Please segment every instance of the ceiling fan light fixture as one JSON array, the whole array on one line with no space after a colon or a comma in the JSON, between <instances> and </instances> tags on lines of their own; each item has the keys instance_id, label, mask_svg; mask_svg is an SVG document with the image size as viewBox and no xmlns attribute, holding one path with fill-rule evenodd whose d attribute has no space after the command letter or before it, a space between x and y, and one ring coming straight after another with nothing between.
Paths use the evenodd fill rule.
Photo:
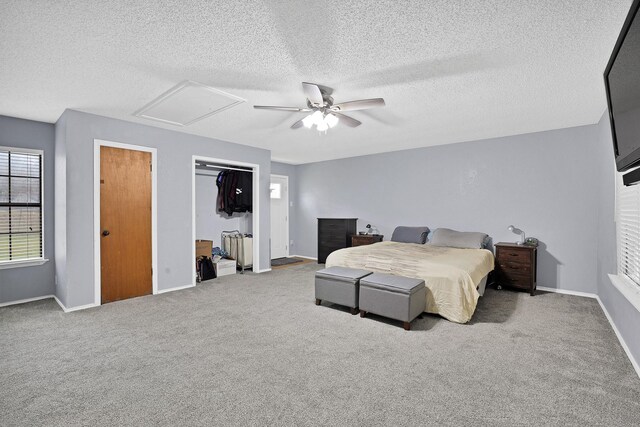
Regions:
<instances>
[{"instance_id":1,"label":"ceiling fan light fixture","mask_svg":"<svg viewBox=\"0 0 640 427\"><path fill-rule=\"evenodd\" d=\"M317 130L320 132L326 132L329 127L329 125L323 120L321 123L317 124Z\"/></svg>"},{"instance_id":2,"label":"ceiling fan light fixture","mask_svg":"<svg viewBox=\"0 0 640 427\"><path fill-rule=\"evenodd\" d=\"M314 124L314 122L313 115L307 115L302 121L303 124L305 128L310 129Z\"/></svg>"},{"instance_id":3,"label":"ceiling fan light fixture","mask_svg":"<svg viewBox=\"0 0 640 427\"><path fill-rule=\"evenodd\" d=\"M323 114L321 111L316 111L310 116L312 120L312 123L316 125L316 126L320 126L321 123L324 123L324 119Z\"/></svg>"},{"instance_id":4,"label":"ceiling fan light fixture","mask_svg":"<svg viewBox=\"0 0 640 427\"><path fill-rule=\"evenodd\" d=\"M348 127L354 128L360 126L362 122L341 112L348 111L364 110L372 108L385 106L384 99L380 98L364 99L349 101L335 104L331 95L333 90L330 88L312 83L302 82L303 88L305 94L307 107L302 108L283 106L253 105L255 109L261 109L305 113L311 113L305 117L295 122L289 127L293 129L305 128L310 129L315 125L319 132L326 132L329 128L333 128L340 122Z\"/></svg>"},{"instance_id":5,"label":"ceiling fan light fixture","mask_svg":"<svg viewBox=\"0 0 640 427\"><path fill-rule=\"evenodd\" d=\"M325 123L331 128L335 127L339 121L339 118L336 116L332 114L327 114L325 118Z\"/></svg>"}]
</instances>

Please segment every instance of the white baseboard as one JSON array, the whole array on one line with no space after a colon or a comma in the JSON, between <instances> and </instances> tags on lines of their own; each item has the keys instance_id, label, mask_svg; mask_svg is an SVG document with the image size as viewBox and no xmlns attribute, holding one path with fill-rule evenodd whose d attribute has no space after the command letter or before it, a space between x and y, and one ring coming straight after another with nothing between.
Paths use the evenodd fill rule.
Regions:
<instances>
[{"instance_id":1,"label":"white baseboard","mask_svg":"<svg viewBox=\"0 0 640 427\"><path fill-rule=\"evenodd\" d=\"M65 313L67 313L82 310L99 306L98 304L93 303L74 307L68 308L54 295L53 297L54 299Z\"/></svg>"},{"instance_id":2,"label":"white baseboard","mask_svg":"<svg viewBox=\"0 0 640 427\"><path fill-rule=\"evenodd\" d=\"M161 294L185 289L195 287L195 285L193 284L189 284L187 285L181 286L165 289L158 290L156 294Z\"/></svg>"},{"instance_id":3,"label":"white baseboard","mask_svg":"<svg viewBox=\"0 0 640 427\"><path fill-rule=\"evenodd\" d=\"M543 287L537 287L537 290L584 297L596 299L604 313L621 345L639 378L640 376L640 366L633 356L630 350L605 307L598 295L591 293L564 290L560 289Z\"/></svg>"},{"instance_id":4,"label":"white baseboard","mask_svg":"<svg viewBox=\"0 0 640 427\"><path fill-rule=\"evenodd\" d=\"M27 303L51 298L55 298L54 295L46 295L42 296L12 301L8 302L0 303L0 307L3 307L15 305Z\"/></svg>"},{"instance_id":5,"label":"white baseboard","mask_svg":"<svg viewBox=\"0 0 640 427\"><path fill-rule=\"evenodd\" d=\"M299 255L290 255L290 257L294 257L306 259L313 260L317 261L317 257L311 257Z\"/></svg>"},{"instance_id":6,"label":"white baseboard","mask_svg":"<svg viewBox=\"0 0 640 427\"><path fill-rule=\"evenodd\" d=\"M562 289L552 288L537 286L535 290L539 290L547 292L551 292L555 293L571 295L583 297L596 299L598 298L597 294L578 291L564 290Z\"/></svg>"},{"instance_id":7,"label":"white baseboard","mask_svg":"<svg viewBox=\"0 0 640 427\"><path fill-rule=\"evenodd\" d=\"M598 296L596 298L608 320L618 339L625 352L637 374L640 378L640 365L635 359L629 348L623 338L612 319L603 303Z\"/></svg>"},{"instance_id":8,"label":"white baseboard","mask_svg":"<svg viewBox=\"0 0 640 427\"><path fill-rule=\"evenodd\" d=\"M270 268L266 268L268 269L264 269L256 271L256 273L263 273L272 271L272 269Z\"/></svg>"}]
</instances>

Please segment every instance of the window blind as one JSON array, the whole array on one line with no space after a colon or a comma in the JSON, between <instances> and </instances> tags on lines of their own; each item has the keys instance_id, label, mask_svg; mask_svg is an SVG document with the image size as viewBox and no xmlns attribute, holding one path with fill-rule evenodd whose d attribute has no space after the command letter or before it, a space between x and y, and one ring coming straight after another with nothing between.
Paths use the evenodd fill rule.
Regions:
<instances>
[{"instance_id":1,"label":"window blind","mask_svg":"<svg viewBox=\"0 0 640 427\"><path fill-rule=\"evenodd\" d=\"M640 185L628 186L624 186L618 179L617 188L617 215L618 259L618 272L625 275L640 286Z\"/></svg>"},{"instance_id":2,"label":"window blind","mask_svg":"<svg viewBox=\"0 0 640 427\"><path fill-rule=\"evenodd\" d=\"M41 203L42 169L42 155L33 153L10 149L0 148L0 262L15 261L42 258L42 207Z\"/></svg>"}]
</instances>

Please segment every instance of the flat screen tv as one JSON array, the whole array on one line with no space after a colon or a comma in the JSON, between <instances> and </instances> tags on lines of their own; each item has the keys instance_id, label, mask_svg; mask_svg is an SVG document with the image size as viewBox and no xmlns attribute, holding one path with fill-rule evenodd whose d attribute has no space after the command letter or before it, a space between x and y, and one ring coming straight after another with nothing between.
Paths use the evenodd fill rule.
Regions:
<instances>
[{"instance_id":1,"label":"flat screen tv","mask_svg":"<svg viewBox=\"0 0 640 427\"><path fill-rule=\"evenodd\" d=\"M638 11L640 7L640 0L635 0L625 22L605 71L604 76L613 141L617 171L624 171L640 165L640 15Z\"/></svg>"}]
</instances>

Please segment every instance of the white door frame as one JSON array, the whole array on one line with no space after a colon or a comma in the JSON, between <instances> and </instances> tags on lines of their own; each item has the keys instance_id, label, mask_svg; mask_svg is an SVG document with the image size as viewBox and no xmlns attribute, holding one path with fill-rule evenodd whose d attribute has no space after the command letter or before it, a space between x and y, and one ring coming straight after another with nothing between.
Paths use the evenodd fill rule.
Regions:
<instances>
[{"instance_id":1,"label":"white door frame","mask_svg":"<svg viewBox=\"0 0 640 427\"><path fill-rule=\"evenodd\" d=\"M151 153L152 169L152 213L151 217L152 227L152 294L158 294L158 277L157 273L158 269L157 256L157 209L157 149L152 147L142 146L104 140L94 139L94 304L97 306L101 305L101 250L100 237L101 233L100 224L100 148L104 146Z\"/></svg>"},{"instance_id":2,"label":"white door frame","mask_svg":"<svg viewBox=\"0 0 640 427\"><path fill-rule=\"evenodd\" d=\"M196 251L195 247L196 233L196 161L198 160L207 162L218 163L225 165L243 167L252 169L252 183L253 187L252 192L252 233L254 238L253 247L253 262L252 271L258 273L270 270L259 270L259 244L260 240L259 227L260 212L259 207L260 184L259 175L259 164L242 162L199 155L193 155L191 160L192 178L192 246L191 257L189 262L193 269L192 280L193 287L196 285L196 277L197 273L195 267Z\"/></svg>"},{"instance_id":3,"label":"white door frame","mask_svg":"<svg viewBox=\"0 0 640 427\"><path fill-rule=\"evenodd\" d=\"M287 219L286 234L286 257L290 257L290 242L289 238L290 218L289 193L289 176L286 175L271 174L272 179L273 177L285 180L286 190L286 198L285 202Z\"/></svg>"}]
</instances>

